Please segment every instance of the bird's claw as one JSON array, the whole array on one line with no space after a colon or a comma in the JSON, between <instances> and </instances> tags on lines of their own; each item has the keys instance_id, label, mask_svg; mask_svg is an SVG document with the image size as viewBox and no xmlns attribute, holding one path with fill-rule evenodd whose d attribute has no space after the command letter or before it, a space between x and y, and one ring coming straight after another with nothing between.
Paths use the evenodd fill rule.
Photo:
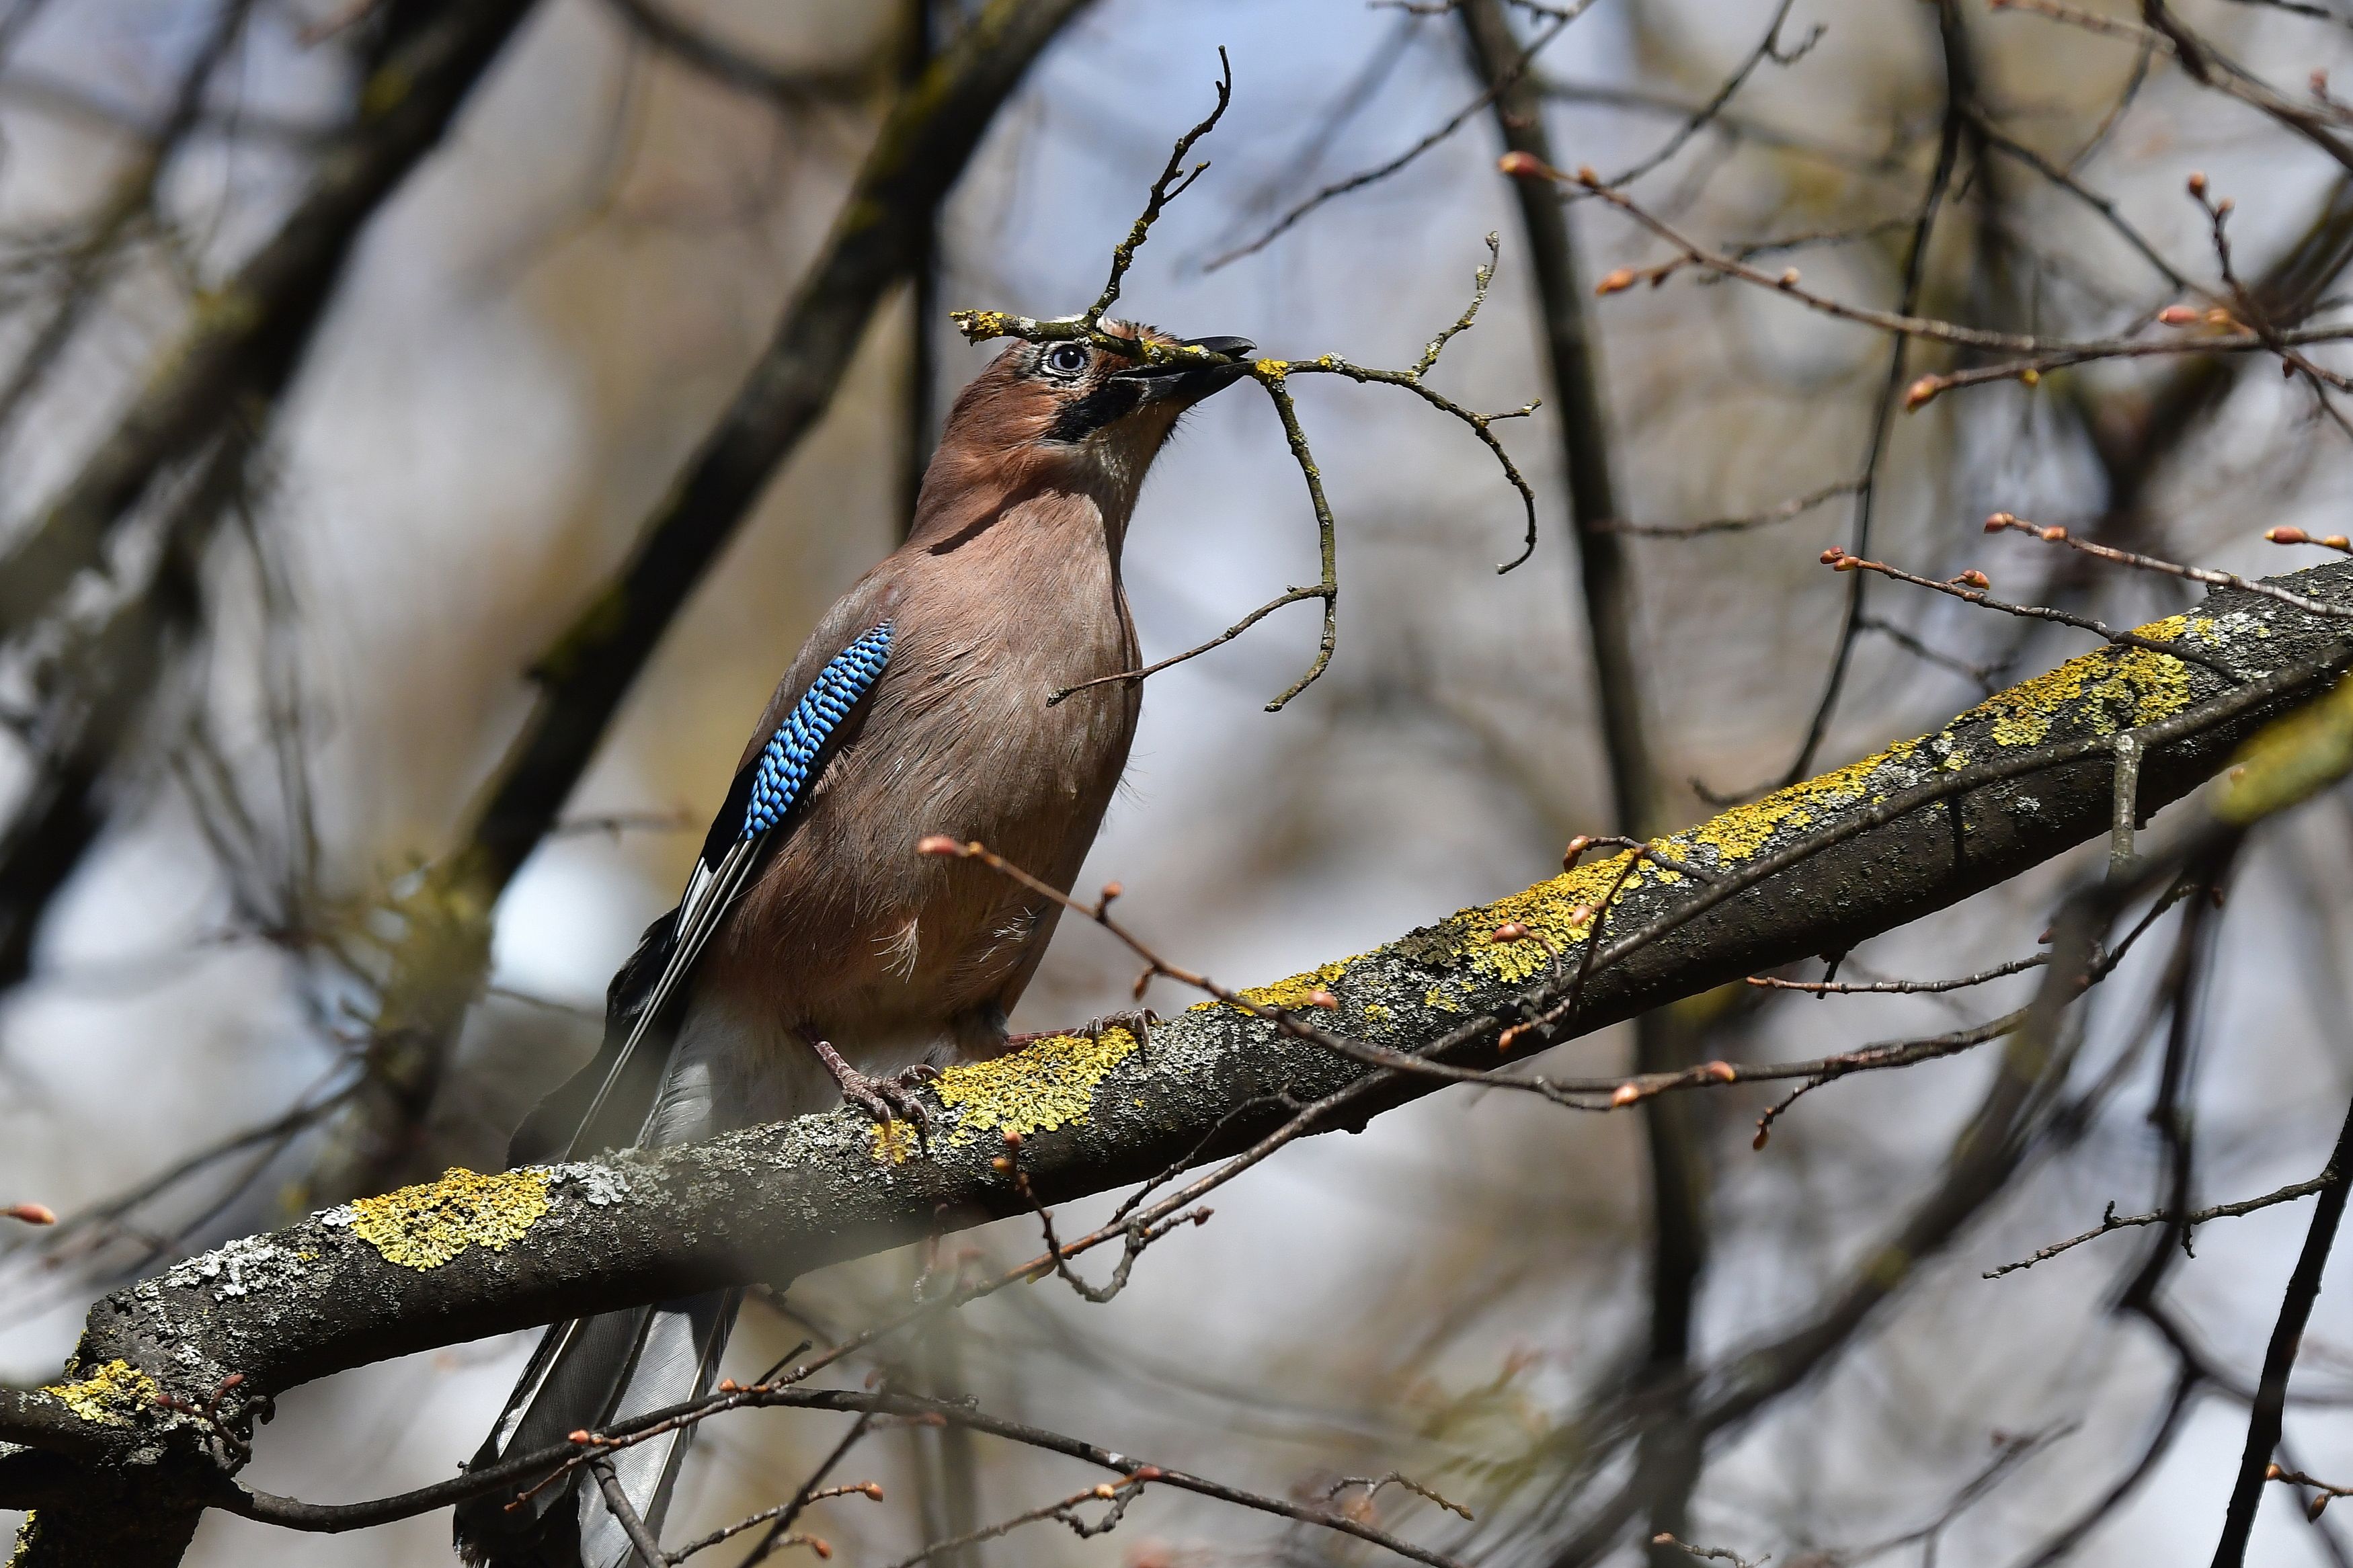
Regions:
<instances>
[{"instance_id":1,"label":"bird's claw","mask_svg":"<svg viewBox=\"0 0 2353 1568\"><path fill-rule=\"evenodd\" d=\"M913 1091L915 1084L938 1078L937 1069L927 1067L911 1068L887 1077L875 1077L853 1070L839 1082L844 1100L864 1111L880 1125L902 1121L914 1126L920 1142L927 1143L931 1122L930 1114Z\"/></svg>"},{"instance_id":2,"label":"bird's claw","mask_svg":"<svg viewBox=\"0 0 2353 1568\"><path fill-rule=\"evenodd\" d=\"M837 1083L846 1103L860 1109L880 1126L903 1121L914 1126L920 1144L927 1146L931 1116L913 1090L917 1084L938 1079L938 1068L921 1062L882 1078L869 1075L849 1065L828 1042L811 1036L808 1042Z\"/></svg>"},{"instance_id":3,"label":"bird's claw","mask_svg":"<svg viewBox=\"0 0 2353 1568\"><path fill-rule=\"evenodd\" d=\"M1076 1028L1008 1035L1006 1041L1006 1049L1019 1049L1043 1039L1071 1036L1099 1041L1103 1035L1114 1027L1125 1029L1135 1037L1140 1047L1149 1050L1151 1026L1162 1021L1156 1013L1147 1007L1118 1011L1092 1017Z\"/></svg>"}]
</instances>

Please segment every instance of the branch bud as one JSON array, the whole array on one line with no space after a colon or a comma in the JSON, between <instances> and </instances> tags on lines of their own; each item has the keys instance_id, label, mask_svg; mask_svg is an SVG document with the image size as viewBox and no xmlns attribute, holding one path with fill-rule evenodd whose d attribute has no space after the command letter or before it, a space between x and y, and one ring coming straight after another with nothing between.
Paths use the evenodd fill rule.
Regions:
<instances>
[{"instance_id":1,"label":"branch bud","mask_svg":"<svg viewBox=\"0 0 2353 1568\"><path fill-rule=\"evenodd\" d=\"M1978 590L1990 589L1990 580L1980 570L1969 569L1959 574L1954 581L1961 585Z\"/></svg>"},{"instance_id":2,"label":"branch bud","mask_svg":"<svg viewBox=\"0 0 2353 1568\"><path fill-rule=\"evenodd\" d=\"M2267 530L2263 537L2274 544L2290 545L2310 542L2312 538L2303 529L2290 525L2280 525Z\"/></svg>"},{"instance_id":3,"label":"branch bud","mask_svg":"<svg viewBox=\"0 0 2353 1568\"><path fill-rule=\"evenodd\" d=\"M1499 172L1506 175L1519 177L1528 176L1540 177L1553 176L1554 173L1532 154L1522 151L1511 151L1499 157L1497 165Z\"/></svg>"},{"instance_id":4,"label":"branch bud","mask_svg":"<svg viewBox=\"0 0 2353 1568\"><path fill-rule=\"evenodd\" d=\"M1573 869L1580 859L1594 845L1594 839L1589 836L1580 834L1573 837L1565 847L1562 865L1564 872Z\"/></svg>"},{"instance_id":5,"label":"branch bud","mask_svg":"<svg viewBox=\"0 0 2353 1568\"><path fill-rule=\"evenodd\" d=\"M1596 286L1595 292L1597 297L1605 297L1631 288L1639 279L1635 270L1630 268L1620 268L1606 275Z\"/></svg>"},{"instance_id":6,"label":"branch bud","mask_svg":"<svg viewBox=\"0 0 2353 1568\"><path fill-rule=\"evenodd\" d=\"M2188 177L2186 184L2189 194L2194 197L2202 198L2207 189L2207 180L2205 174L2201 172L2193 171Z\"/></svg>"},{"instance_id":7,"label":"branch bud","mask_svg":"<svg viewBox=\"0 0 2353 1568\"><path fill-rule=\"evenodd\" d=\"M2166 307L2158 313L2157 320L2163 324L2179 327L2193 324L2200 320L2200 312L2194 308L2181 303Z\"/></svg>"},{"instance_id":8,"label":"branch bud","mask_svg":"<svg viewBox=\"0 0 2353 1568\"><path fill-rule=\"evenodd\" d=\"M56 1224L58 1216L50 1208L37 1203L24 1203L0 1210L0 1217L15 1219L38 1227Z\"/></svg>"},{"instance_id":9,"label":"branch bud","mask_svg":"<svg viewBox=\"0 0 2353 1568\"><path fill-rule=\"evenodd\" d=\"M1910 384L1905 395L1905 407L1906 412L1915 411L1937 395L1944 389L1941 378L1934 374L1927 374L1920 377Z\"/></svg>"}]
</instances>

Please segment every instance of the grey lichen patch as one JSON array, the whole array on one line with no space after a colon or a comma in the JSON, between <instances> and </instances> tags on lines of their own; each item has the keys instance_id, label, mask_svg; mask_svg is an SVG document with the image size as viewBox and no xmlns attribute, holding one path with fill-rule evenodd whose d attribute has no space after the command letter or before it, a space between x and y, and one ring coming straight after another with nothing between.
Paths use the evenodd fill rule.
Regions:
<instances>
[{"instance_id":1,"label":"grey lichen patch","mask_svg":"<svg viewBox=\"0 0 2353 1568\"><path fill-rule=\"evenodd\" d=\"M216 1250L177 1264L165 1276L164 1284L176 1289L205 1289L216 1298L234 1299L257 1291L286 1289L298 1282L310 1258L263 1237L248 1237L230 1242Z\"/></svg>"},{"instance_id":2,"label":"grey lichen patch","mask_svg":"<svg viewBox=\"0 0 2353 1568\"><path fill-rule=\"evenodd\" d=\"M575 1162L549 1168L549 1184L551 1197L578 1201L593 1207L605 1207L627 1202L638 1195L628 1174L612 1165L593 1162Z\"/></svg>"}]
</instances>

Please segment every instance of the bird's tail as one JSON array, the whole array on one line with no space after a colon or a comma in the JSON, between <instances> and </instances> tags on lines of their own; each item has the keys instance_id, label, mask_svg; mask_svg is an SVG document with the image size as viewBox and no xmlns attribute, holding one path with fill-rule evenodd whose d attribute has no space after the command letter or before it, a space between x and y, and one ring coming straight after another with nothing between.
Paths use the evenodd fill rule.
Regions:
<instances>
[{"instance_id":1,"label":"bird's tail","mask_svg":"<svg viewBox=\"0 0 2353 1568\"><path fill-rule=\"evenodd\" d=\"M725 1289L559 1323L548 1329L470 1469L562 1446L575 1430L595 1430L700 1396L712 1387L743 1293ZM617 1048L631 1020L618 1006L605 1052L546 1100L518 1134L510 1159L522 1163L546 1158L586 1112L589 1148L626 1143L656 1149L706 1137L725 1129L715 1085L726 1039L689 1030L670 1050L660 1072L628 1073L629 1052ZM459 1557L486 1568L621 1568L637 1555L596 1478L583 1468L517 1503L514 1487L502 1487L458 1507L454 1529ZM658 1531L693 1427L685 1427L610 1452L610 1462L626 1497L649 1530ZM646 944L653 948L669 938L665 923L658 921Z\"/></svg>"},{"instance_id":2,"label":"bird's tail","mask_svg":"<svg viewBox=\"0 0 2353 1568\"><path fill-rule=\"evenodd\" d=\"M731 1289L560 1323L547 1330L497 1425L469 1468L561 1446L574 1430L599 1428L699 1396L711 1388L742 1297ZM487 1568L620 1568L636 1561L635 1550L596 1480L585 1468L510 1509L513 1489L505 1488L459 1505L455 1527L461 1558ZM620 1486L649 1530L659 1532L692 1426L613 1451L610 1460Z\"/></svg>"}]
</instances>

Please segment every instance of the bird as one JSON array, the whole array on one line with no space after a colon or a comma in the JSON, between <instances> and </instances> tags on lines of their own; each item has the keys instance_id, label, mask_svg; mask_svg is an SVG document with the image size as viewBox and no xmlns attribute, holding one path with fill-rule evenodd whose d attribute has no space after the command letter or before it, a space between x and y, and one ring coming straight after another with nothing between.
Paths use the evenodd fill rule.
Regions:
<instances>
[{"instance_id":1,"label":"bird","mask_svg":"<svg viewBox=\"0 0 2353 1568\"><path fill-rule=\"evenodd\" d=\"M994 1057L1036 1037L1011 1033L1008 1018L1042 959L1060 906L978 866L917 852L926 836L983 841L1064 893L1075 880L1125 767L1141 704L1135 672L1140 647L1121 579L1122 549L1146 472L1187 409L1249 374L1255 345L1241 337L1173 338L1148 325L1104 320L1087 336L1012 344L965 385L953 404L923 479L907 540L840 596L805 641L760 718L675 909L654 921L610 984L603 1047L524 1120L508 1149L511 1166L676 1144L849 1103L878 1121L925 1121L914 1086L949 1064ZM732 1289L554 1324L546 1330L471 1470L708 1392L742 1298ZM623 1568L638 1555L607 1493L617 1491L646 1530L659 1533L691 1428L629 1447L512 1507L501 1490L460 1504L454 1528L460 1560L487 1568ZM1147 344L1207 352L1152 359Z\"/></svg>"}]
</instances>

